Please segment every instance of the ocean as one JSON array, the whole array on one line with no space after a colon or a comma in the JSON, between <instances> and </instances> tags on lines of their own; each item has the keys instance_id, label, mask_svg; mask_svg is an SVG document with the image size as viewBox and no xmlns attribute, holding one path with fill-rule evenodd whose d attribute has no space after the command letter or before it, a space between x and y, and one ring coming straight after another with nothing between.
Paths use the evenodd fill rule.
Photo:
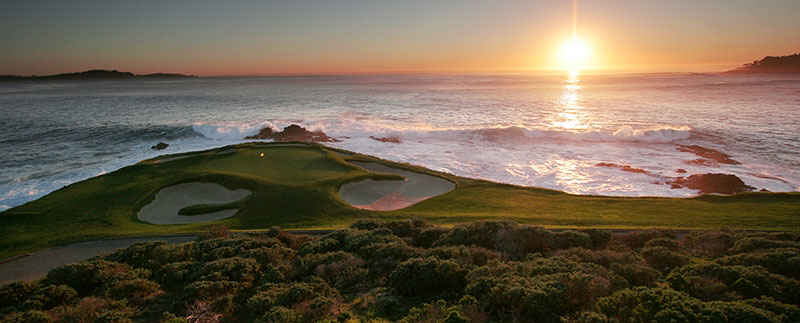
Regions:
<instances>
[{"instance_id":1,"label":"ocean","mask_svg":"<svg viewBox=\"0 0 800 323\"><path fill-rule=\"evenodd\" d=\"M192 79L60 82L0 82L0 211L30 201L64 186L163 154L191 151L244 142L243 137L257 133L262 127L282 128L294 123L342 140L328 145L401 162L406 162L457 175L519 185L552 188L572 193L623 196L694 196L698 191L670 187L666 179L694 174L719 173L736 175L750 186L771 191L797 191L800 187L800 75L733 75L672 73L658 74L588 75L374 75L207 78ZM727 154L741 164L725 164L706 159L681 147L696 145ZM171 146L159 152L149 147L163 141ZM370 137L398 139L401 143L383 142Z\"/></svg>"}]
</instances>

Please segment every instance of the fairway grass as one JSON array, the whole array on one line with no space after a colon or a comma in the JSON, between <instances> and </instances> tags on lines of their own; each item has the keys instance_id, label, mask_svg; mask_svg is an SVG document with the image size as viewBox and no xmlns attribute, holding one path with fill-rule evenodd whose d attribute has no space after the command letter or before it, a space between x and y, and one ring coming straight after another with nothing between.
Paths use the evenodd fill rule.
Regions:
<instances>
[{"instance_id":1,"label":"fairway grass","mask_svg":"<svg viewBox=\"0 0 800 323\"><path fill-rule=\"evenodd\" d=\"M470 221L502 219L550 227L636 228L667 227L677 229L728 229L797 231L800 227L800 193L747 193L730 196L703 196L688 198L582 196L552 190L508 185L460 177L318 145L246 143L204 151L160 157L135 164L110 173L75 183L36 200L0 213L0 259L48 247L81 241L111 237L200 232L212 225L221 225L236 230L257 230L277 226L289 229L331 229L342 228L360 219L373 218L389 220L419 217L432 223L446 226ZM396 168L442 177L455 183L457 189L399 210L382 212L355 208L339 198L338 189L345 183L366 179L403 179L399 175L368 171L347 161L375 162ZM239 201L224 205L207 204L184 208L184 214L200 214L217 210L239 208L234 216L213 222L167 225L151 224L139 220L136 215L140 208L150 203L161 188L192 182L218 183L231 190L245 189L254 193Z\"/></svg>"}]
</instances>

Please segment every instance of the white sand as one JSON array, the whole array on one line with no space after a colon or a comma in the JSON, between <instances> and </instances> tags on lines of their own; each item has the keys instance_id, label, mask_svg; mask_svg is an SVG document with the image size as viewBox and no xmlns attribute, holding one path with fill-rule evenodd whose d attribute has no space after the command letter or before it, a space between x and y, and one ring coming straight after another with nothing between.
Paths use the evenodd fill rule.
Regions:
<instances>
[{"instance_id":1,"label":"white sand","mask_svg":"<svg viewBox=\"0 0 800 323\"><path fill-rule=\"evenodd\" d=\"M178 211L186 207L201 204L220 204L234 202L249 196L252 192L245 189L230 190L220 184L195 182L175 185L160 190L151 203L141 208L137 214L138 218L143 221L155 224L166 224L195 223L213 221L230 217L237 213L238 209L230 209L204 214L188 216L179 215Z\"/></svg>"},{"instance_id":2,"label":"white sand","mask_svg":"<svg viewBox=\"0 0 800 323\"><path fill-rule=\"evenodd\" d=\"M379 180L367 179L342 185L339 191L340 197L357 208L382 211L395 210L407 207L432 197L446 193L455 189L455 183L439 177L388 167L381 164L369 162L349 162L371 171L396 174L404 176L407 180Z\"/></svg>"}]
</instances>

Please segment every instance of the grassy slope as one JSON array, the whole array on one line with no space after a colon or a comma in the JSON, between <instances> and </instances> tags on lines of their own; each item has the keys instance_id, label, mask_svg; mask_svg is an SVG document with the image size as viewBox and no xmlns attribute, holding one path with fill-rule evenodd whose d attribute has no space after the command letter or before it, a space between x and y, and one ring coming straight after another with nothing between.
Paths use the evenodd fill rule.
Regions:
<instances>
[{"instance_id":1,"label":"grassy slope","mask_svg":"<svg viewBox=\"0 0 800 323\"><path fill-rule=\"evenodd\" d=\"M0 213L0 259L58 244L113 236L175 233L205 230L210 224L153 225L139 221L136 216L138 209L149 202L160 188L184 182L201 181L216 182L231 188L247 188L255 193L238 203L240 210L235 217L213 222L234 229L262 229L277 225L285 228L308 229L341 228L361 218L402 219L417 215L439 225L486 219L511 219L519 222L556 227L586 226L616 228L657 227L688 228L791 230L800 230L800 193L753 193L730 196L706 196L686 199L668 198L631 198L572 195L552 190L512 186L452 176L409 165L393 163L362 155L356 155L345 159L382 162L393 166L441 176L456 182L457 190L402 210L379 212L356 209L343 202L336 192L341 184L359 178L397 178L397 176L367 172L346 162L343 158L319 146L305 147L273 146L261 144L240 144L237 152L217 155L223 148L190 154L189 158L157 163L150 160L71 185L30 203ZM200 205L189 210L196 214ZM210 209L221 207L210 205Z\"/></svg>"}]
</instances>

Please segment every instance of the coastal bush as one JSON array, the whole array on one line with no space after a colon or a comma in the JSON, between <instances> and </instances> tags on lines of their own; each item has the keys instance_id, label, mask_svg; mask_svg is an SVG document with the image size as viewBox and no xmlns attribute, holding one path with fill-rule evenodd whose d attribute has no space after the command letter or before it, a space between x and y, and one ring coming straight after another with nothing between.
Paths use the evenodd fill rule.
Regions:
<instances>
[{"instance_id":1,"label":"coastal bush","mask_svg":"<svg viewBox=\"0 0 800 323\"><path fill-rule=\"evenodd\" d=\"M727 254L728 251L733 245L737 238L733 234L726 232L710 231L701 231L699 232L690 232L683 237L683 243L692 255L704 257L718 257Z\"/></svg>"},{"instance_id":2,"label":"coastal bush","mask_svg":"<svg viewBox=\"0 0 800 323\"><path fill-rule=\"evenodd\" d=\"M648 241L658 238L666 238L673 239L677 238L677 234L673 231L669 229L648 229L644 230L636 230L615 236L614 238L634 250L642 249Z\"/></svg>"},{"instance_id":3,"label":"coastal bush","mask_svg":"<svg viewBox=\"0 0 800 323\"><path fill-rule=\"evenodd\" d=\"M720 301L708 302L703 302L684 293L667 288L658 288L636 287L637 288L619 291L608 297L603 298L598 301L597 310L613 322L782 322L781 316L767 310L761 309L743 302L724 302Z\"/></svg>"},{"instance_id":4,"label":"coastal bush","mask_svg":"<svg viewBox=\"0 0 800 323\"><path fill-rule=\"evenodd\" d=\"M680 267L688 263L690 259L688 256L680 252L671 251L668 247L659 246L654 247L645 247L641 252L642 256L646 261L648 265L662 272L668 272L673 269Z\"/></svg>"},{"instance_id":5,"label":"coastal bush","mask_svg":"<svg viewBox=\"0 0 800 323\"><path fill-rule=\"evenodd\" d=\"M113 281L132 279L141 276L146 279L150 272L139 270L134 271L129 265L105 260L91 260L86 262L63 265L52 270L47 276L44 281L45 284L54 285L66 285L76 290L82 296L88 295L103 285Z\"/></svg>"},{"instance_id":6,"label":"coastal bush","mask_svg":"<svg viewBox=\"0 0 800 323\"><path fill-rule=\"evenodd\" d=\"M39 282L18 282L0 286L0 322L46 321L143 322L181 321L258 322L507 322L549 321L580 322L720 321L785 322L800 321L799 248L792 247L796 234L708 232L688 233L678 242L670 230L635 231L614 235L604 230L576 230L554 231L502 221L473 222L447 229L412 220L393 222L368 221L316 238L294 235L275 227L264 233L211 234L194 242L174 246L159 242L144 242L92 260L58 267ZM716 245L709 241L716 236L724 241Z\"/></svg>"},{"instance_id":7,"label":"coastal bush","mask_svg":"<svg viewBox=\"0 0 800 323\"><path fill-rule=\"evenodd\" d=\"M389 275L388 280L389 285L399 294L413 300L427 301L440 298L445 299L451 299L462 294L466 283L466 278L467 270L453 260L442 260L432 257L426 258L412 258L398 265L396 269Z\"/></svg>"},{"instance_id":8,"label":"coastal bush","mask_svg":"<svg viewBox=\"0 0 800 323\"><path fill-rule=\"evenodd\" d=\"M792 241L774 240L758 237L751 237L737 240L729 250L729 254L736 254L761 250L764 250L780 248L800 248L800 243Z\"/></svg>"},{"instance_id":9,"label":"coastal bush","mask_svg":"<svg viewBox=\"0 0 800 323\"><path fill-rule=\"evenodd\" d=\"M714 261L723 265L738 265L751 266L756 265L763 266L772 273L778 274L796 279L800 279L800 249L790 248L780 248L770 250L766 252L756 253L742 253L730 256L722 257Z\"/></svg>"}]
</instances>

